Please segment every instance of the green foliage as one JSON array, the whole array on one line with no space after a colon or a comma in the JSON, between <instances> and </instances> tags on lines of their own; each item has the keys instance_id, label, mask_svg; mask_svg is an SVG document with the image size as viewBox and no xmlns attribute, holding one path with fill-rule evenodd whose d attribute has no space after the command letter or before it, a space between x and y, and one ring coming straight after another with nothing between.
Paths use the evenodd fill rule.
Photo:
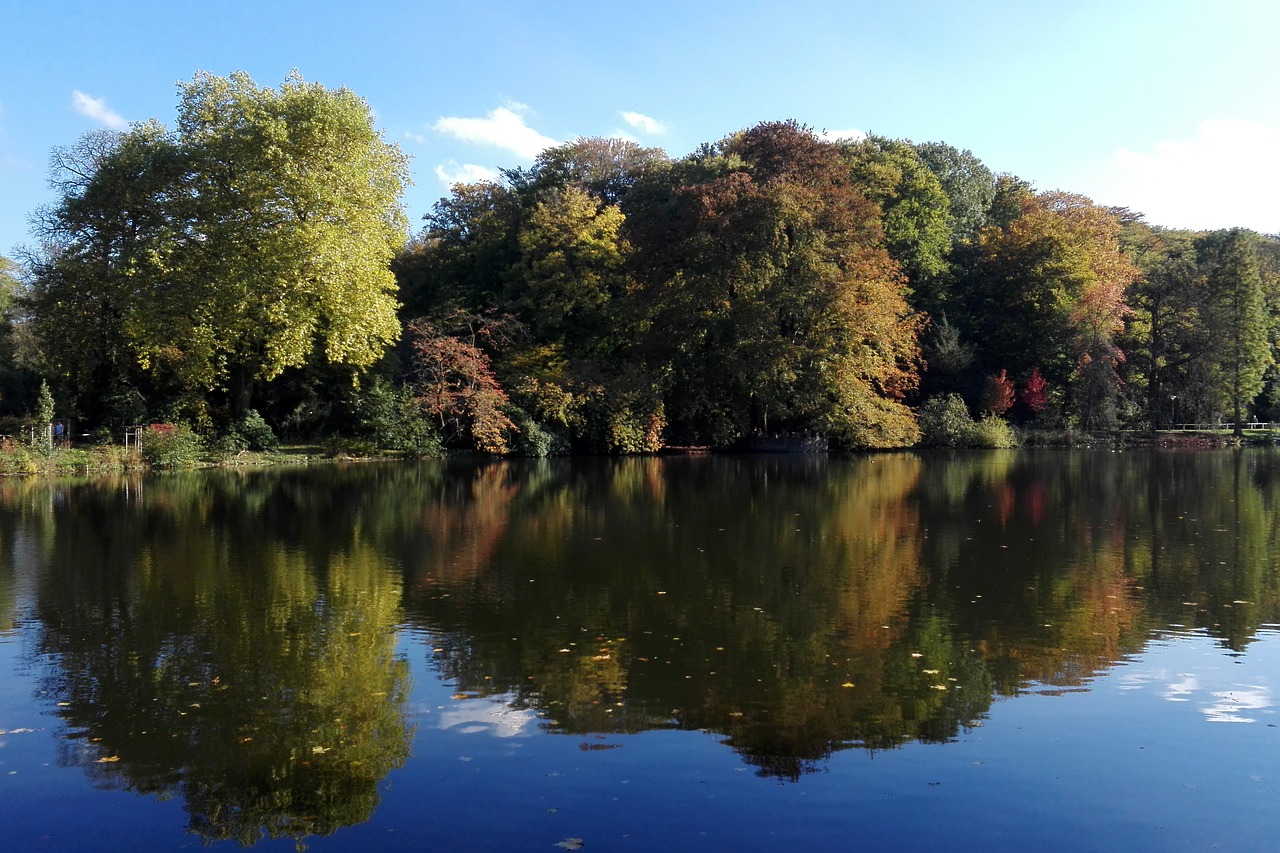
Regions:
<instances>
[{"instance_id":1,"label":"green foliage","mask_svg":"<svg viewBox=\"0 0 1280 853\"><path fill-rule=\"evenodd\" d=\"M141 452L143 460L153 468L176 468L193 467L199 463L205 448L202 438L184 424L153 424L142 429Z\"/></svg>"},{"instance_id":2,"label":"green foliage","mask_svg":"<svg viewBox=\"0 0 1280 853\"><path fill-rule=\"evenodd\" d=\"M930 398L921 407L919 413L919 422L922 435L920 444L931 447L960 447L967 446L974 427L974 423L963 399L959 394L951 393Z\"/></svg>"},{"instance_id":3,"label":"green foliage","mask_svg":"<svg viewBox=\"0 0 1280 853\"><path fill-rule=\"evenodd\" d=\"M247 449L255 451L268 451L277 449L279 445L279 440L275 433L256 410L250 410L230 427L229 433L241 441Z\"/></svg>"},{"instance_id":4,"label":"green foliage","mask_svg":"<svg viewBox=\"0 0 1280 853\"><path fill-rule=\"evenodd\" d=\"M413 457L431 457L440 455L442 449L438 435L426 419L422 408L407 388L393 385L380 377L376 377L361 389L355 404L358 434L371 444L371 449L397 452Z\"/></svg>"},{"instance_id":5,"label":"green foliage","mask_svg":"<svg viewBox=\"0 0 1280 853\"><path fill-rule=\"evenodd\" d=\"M937 176L910 143L872 135L860 142L848 145L846 149L853 177L865 195L880 206L886 247L893 259L899 263L912 288L913 303L917 309L936 312L943 307L943 294L937 279L947 270L947 256L952 244L952 220L949 198Z\"/></svg>"},{"instance_id":6,"label":"green foliage","mask_svg":"<svg viewBox=\"0 0 1280 853\"><path fill-rule=\"evenodd\" d=\"M170 410L201 416L214 389L227 388L226 404L236 416L247 410L256 384L315 358L358 366L371 365L398 336L394 278L386 266L405 241L406 223L398 202L407 173L405 157L376 133L368 105L348 90L328 90L293 75L278 90L258 88L243 72L224 78L201 72L182 87L176 131L151 121L121 134L92 133L70 149L55 152L53 183L61 198L39 221L40 238L48 248L32 262L30 312L45 355L67 379L80 413L92 420L107 420L102 388L130 388L141 394L152 411Z\"/></svg>"},{"instance_id":7,"label":"green foliage","mask_svg":"<svg viewBox=\"0 0 1280 853\"><path fill-rule=\"evenodd\" d=\"M917 145L916 150L920 158L936 176L948 198L953 240L971 240L986 225L989 212L996 195L996 179L990 170L968 150L961 151L943 142L931 142Z\"/></svg>"},{"instance_id":8,"label":"green foliage","mask_svg":"<svg viewBox=\"0 0 1280 853\"><path fill-rule=\"evenodd\" d=\"M560 432L548 428L536 420L526 410L511 404L506 411L517 430L514 440L512 451L515 455L539 458L569 454L570 443L567 437Z\"/></svg>"},{"instance_id":9,"label":"green foliage","mask_svg":"<svg viewBox=\"0 0 1280 853\"><path fill-rule=\"evenodd\" d=\"M1205 314L1214 335L1214 347L1222 394L1227 407L1232 411L1236 435L1242 434L1242 426L1249 403L1262 391L1264 370L1273 362L1272 350L1267 333L1267 319L1256 253L1256 236L1241 229L1209 234L1197 241L1204 270L1207 304Z\"/></svg>"},{"instance_id":10,"label":"green foliage","mask_svg":"<svg viewBox=\"0 0 1280 853\"><path fill-rule=\"evenodd\" d=\"M48 456L52 451L53 447L52 424L55 414L55 404L48 382L42 381L37 399L35 414L35 422L32 427L32 448Z\"/></svg>"},{"instance_id":11,"label":"green foliage","mask_svg":"<svg viewBox=\"0 0 1280 853\"><path fill-rule=\"evenodd\" d=\"M972 447L987 449L1000 449L1017 447L1019 443L1018 437L1012 426L1005 420L989 412L975 422L970 431L968 444Z\"/></svg>"},{"instance_id":12,"label":"green foliage","mask_svg":"<svg viewBox=\"0 0 1280 853\"><path fill-rule=\"evenodd\" d=\"M945 394L930 398L921 408L919 417L922 434L921 445L930 447L971 448L995 449L1016 447L1018 443L1017 435L1010 424L990 411L977 421L973 420L963 399L957 394Z\"/></svg>"}]
</instances>

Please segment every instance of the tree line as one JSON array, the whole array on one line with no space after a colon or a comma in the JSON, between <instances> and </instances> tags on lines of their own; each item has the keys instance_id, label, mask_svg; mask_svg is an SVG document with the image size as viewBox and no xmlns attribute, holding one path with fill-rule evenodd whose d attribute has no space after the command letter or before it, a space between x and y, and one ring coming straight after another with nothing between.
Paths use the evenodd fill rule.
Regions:
<instances>
[{"instance_id":1,"label":"tree line","mask_svg":"<svg viewBox=\"0 0 1280 853\"><path fill-rule=\"evenodd\" d=\"M51 387L59 409L87 430L181 421L212 435L255 417L288 437L347 436L373 447L421 454L452 446L490 453L645 452L668 446L743 447L771 437L817 437L835 447L873 448L1005 439L1008 423L1089 431L1280 418L1280 376L1273 359L1280 323L1280 238L1238 229L1202 233L1164 229L1132 212L994 172L966 149L876 136L830 142L797 121L763 122L679 157L619 139L586 138L545 150L530 167L505 169L498 180L453 186L411 238L401 201L408 158L375 130L370 107L354 93L290 77L279 88L259 87L248 76L199 74L180 86L177 125L143 122L122 133L95 132L53 153L51 179L58 200L32 217L38 246L3 266L0 403L8 415L29 415L42 380Z\"/></svg>"}]
</instances>

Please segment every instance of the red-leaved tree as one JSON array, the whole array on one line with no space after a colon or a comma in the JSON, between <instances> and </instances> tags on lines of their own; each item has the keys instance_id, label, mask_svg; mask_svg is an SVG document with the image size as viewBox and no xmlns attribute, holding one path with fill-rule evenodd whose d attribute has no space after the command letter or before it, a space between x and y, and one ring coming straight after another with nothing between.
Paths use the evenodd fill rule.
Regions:
<instances>
[{"instance_id":1,"label":"red-leaved tree","mask_svg":"<svg viewBox=\"0 0 1280 853\"><path fill-rule=\"evenodd\" d=\"M1022 401L1032 413L1038 415L1047 405L1048 401L1047 382L1036 366L1024 384L1020 396Z\"/></svg>"},{"instance_id":2,"label":"red-leaved tree","mask_svg":"<svg viewBox=\"0 0 1280 853\"><path fill-rule=\"evenodd\" d=\"M446 333L424 318L408 324L412 354L411 380L417 400L425 413L437 423L446 444L456 443L469 437L476 450L497 454L506 453L509 449L508 436L518 429L503 410L509 399L492 369L488 355L477 344Z\"/></svg>"},{"instance_id":3,"label":"red-leaved tree","mask_svg":"<svg viewBox=\"0 0 1280 853\"><path fill-rule=\"evenodd\" d=\"M1015 399L1015 389L1014 384L1007 376L1007 371L1003 368L998 374L987 377L984 387L981 405L982 410L998 416L1002 415L1012 407Z\"/></svg>"}]
</instances>

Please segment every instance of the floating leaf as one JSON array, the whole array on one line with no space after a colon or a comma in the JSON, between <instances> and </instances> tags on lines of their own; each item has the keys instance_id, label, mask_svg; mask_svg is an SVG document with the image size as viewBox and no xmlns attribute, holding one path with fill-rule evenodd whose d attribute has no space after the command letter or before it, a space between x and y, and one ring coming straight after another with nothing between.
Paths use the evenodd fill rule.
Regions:
<instances>
[{"instance_id":1,"label":"floating leaf","mask_svg":"<svg viewBox=\"0 0 1280 853\"><path fill-rule=\"evenodd\" d=\"M585 846L583 840L580 838L569 837L555 844L555 846L568 850L578 850Z\"/></svg>"}]
</instances>

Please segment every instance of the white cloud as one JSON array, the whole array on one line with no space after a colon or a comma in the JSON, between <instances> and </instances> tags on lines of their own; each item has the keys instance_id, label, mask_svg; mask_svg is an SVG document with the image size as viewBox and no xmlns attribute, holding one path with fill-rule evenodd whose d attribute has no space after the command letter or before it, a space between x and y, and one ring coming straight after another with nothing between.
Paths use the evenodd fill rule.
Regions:
<instances>
[{"instance_id":1,"label":"white cloud","mask_svg":"<svg viewBox=\"0 0 1280 853\"><path fill-rule=\"evenodd\" d=\"M845 141L858 142L866 139L866 133L858 129L845 129L843 130L824 130L818 133L818 137L828 142L841 142Z\"/></svg>"},{"instance_id":2,"label":"white cloud","mask_svg":"<svg viewBox=\"0 0 1280 853\"><path fill-rule=\"evenodd\" d=\"M1211 695L1219 701L1215 704L1201 709L1207 720L1211 722L1250 723L1256 722L1256 717L1248 715L1253 711L1265 711L1274 705L1268 688L1264 686L1244 686L1228 691L1215 692Z\"/></svg>"},{"instance_id":3,"label":"white cloud","mask_svg":"<svg viewBox=\"0 0 1280 853\"><path fill-rule=\"evenodd\" d=\"M1143 213L1149 223L1173 228L1214 229L1244 226L1266 233L1280 233L1280 208L1274 201L1280 193L1280 173L1272 168L1276 152L1280 150L1280 128L1252 121L1217 119L1201 123L1193 140L1163 140L1144 153L1123 148L1115 153L1099 181L1100 190L1094 194L1100 203L1126 206Z\"/></svg>"},{"instance_id":4,"label":"white cloud","mask_svg":"<svg viewBox=\"0 0 1280 853\"><path fill-rule=\"evenodd\" d=\"M410 131L406 131L404 135L405 138L415 143L424 144L428 142L430 138L425 135Z\"/></svg>"},{"instance_id":5,"label":"white cloud","mask_svg":"<svg viewBox=\"0 0 1280 853\"><path fill-rule=\"evenodd\" d=\"M615 129L608 134L608 138L639 144L639 140L634 135L623 129Z\"/></svg>"},{"instance_id":6,"label":"white cloud","mask_svg":"<svg viewBox=\"0 0 1280 853\"><path fill-rule=\"evenodd\" d=\"M460 703L440 715L439 729L454 730L460 734L476 734L483 733L500 738L520 737L530 734L537 720L537 714L531 710L514 708L502 701L501 697L489 697Z\"/></svg>"},{"instance_id":7,"label":"white cloud","mask_svg":"<svg viewBox=\"0 0 1280 853\"><path fill-rule=\"evenodd\" d=\"M459 183L468 184L486 181L496 181L500 174L494 169L484 166L470 163L460 164L451 160L436 166L435 174L442 183L447 188Z\"/></svg>"},{"instance_id":8,"label":"white cloud","mask_svg":"<svg viewBox=\"0 0 1280 853\"><path fill-rule=\"evenodd\" d=\"M619 111L619 114L628 125L646 134L654 135L665 133L668 128L664 122L638 112L630 111Z\"/></svg>"},{"instance_id":9,"label":"white cloud","mask_svg":"<svg viewBox=\"0 0 1280 853\"><path fill-rule=\"evenodd\" d=\"M129 122L107 106L105 98L94 98L76 89L73 93L73 106L80 114L95 120L109 128L122 131L128 129Z\"/></svg>"},{"instance_id":10,"label":"white cloud","mask_svg":"<svg viewBox=\"0 0 1280 853\"><path fill-rule=\"evenodd\" d=\"M529 127L518 111L528 111L524 105L514 103L493 110L484 118L442 117L432 127L438 132L452 136L463 141L499 147L513 152L522 158L531 159L545 149L558 145L557 141Z\"/></svg>"}]
</instances>

